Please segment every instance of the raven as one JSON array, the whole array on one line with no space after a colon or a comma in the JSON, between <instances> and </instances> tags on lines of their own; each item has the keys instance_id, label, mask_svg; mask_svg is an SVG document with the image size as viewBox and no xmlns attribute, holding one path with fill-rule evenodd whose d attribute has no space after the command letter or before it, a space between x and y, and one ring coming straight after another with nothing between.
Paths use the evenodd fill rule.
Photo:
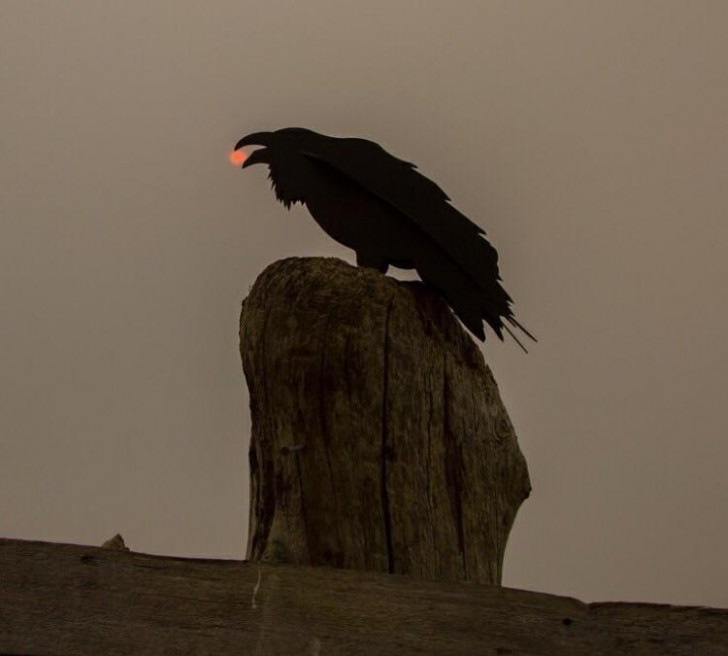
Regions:
<instances>
[{"instance_id":1,"label":"raven","mask_svg":"<svg viewBox=\"0 0 728 656\"><path fill-rule=\"evenodd\" d=\"M485 238L485 232L456 209L440 187L416 171L416 166L390 154L377 144L366 139L332 137L302 128L286 128L270 132L256 132L243 137L235 146L235 151L248 146L262 146L243 160L242 169L257 163L267 164L275 196L288 208L295 203L304 203L315 220L330 237L355 251L357 264L386 273L389 265L404 269L416 269L421 279L445 299L466 327L481 340L485 340L483 319L502 341L504 328L525 351L523 345L501 318L536 340L516 319L510 307L512 299L500 284L496 250Z\"/></svg>"}]
</instances>

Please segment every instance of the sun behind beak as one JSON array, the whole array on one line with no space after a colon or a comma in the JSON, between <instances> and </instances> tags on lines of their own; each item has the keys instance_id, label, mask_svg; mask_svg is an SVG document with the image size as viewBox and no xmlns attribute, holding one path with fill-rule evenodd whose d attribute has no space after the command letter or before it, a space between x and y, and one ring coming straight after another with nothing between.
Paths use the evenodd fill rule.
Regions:
<instances>
[{"instance_id":1,"label":"sun behind beak","mask_svg":"<svg viewBox=\"0 0 728 656\"><path fill-rule=\"evenodd\" d=\"M271 132L258 132L247 135L238 141L234 148L234 153L242 148L253 145L268 146L270 142ZM268 152L265 147L255 150L242 161L242 169L257 163L269 163L267 156Z\"/></svg>"}]
</instances>

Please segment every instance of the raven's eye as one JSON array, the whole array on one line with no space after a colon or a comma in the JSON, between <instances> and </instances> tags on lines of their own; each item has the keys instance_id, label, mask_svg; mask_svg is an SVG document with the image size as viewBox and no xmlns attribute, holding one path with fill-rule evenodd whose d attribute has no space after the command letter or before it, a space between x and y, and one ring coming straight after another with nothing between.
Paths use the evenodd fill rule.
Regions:
<instances>
[{"instance_id":1,"label":"raven's eye","mask_svg":"<svg viewBox=\"0 0 728 656\"><path fill-rule=\"evenodd\" d=\"M242 165L245 160L247 159L248 155L244 151L240 150L236 150L231 152L229 156L229 160L231 164L237 166Z\"/></svg>"}]
</instances>

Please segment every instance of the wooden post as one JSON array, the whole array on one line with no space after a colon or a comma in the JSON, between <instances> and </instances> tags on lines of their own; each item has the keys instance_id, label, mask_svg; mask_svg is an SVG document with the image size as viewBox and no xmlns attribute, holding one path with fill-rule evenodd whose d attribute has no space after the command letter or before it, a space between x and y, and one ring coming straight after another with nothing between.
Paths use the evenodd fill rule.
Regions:
<instances>
[{"instance_id":1,"label":"wooden post","mask_svg":"<svg viewBox=\"0 0 728 656\"><path fill-rule=\"evenodd\" d=\"M242 308L240 327L241 356L249 390L252 422L250 529L247 556L250 560L374 570L433 578L500 584L506 541L518 508L531 491L527 467L491 373L474 341L461 327L443 301L420 283L402 283L371 270L353 267L335 259L293 258L271 264L258 278Z\"/></svg>"}]
</instances>

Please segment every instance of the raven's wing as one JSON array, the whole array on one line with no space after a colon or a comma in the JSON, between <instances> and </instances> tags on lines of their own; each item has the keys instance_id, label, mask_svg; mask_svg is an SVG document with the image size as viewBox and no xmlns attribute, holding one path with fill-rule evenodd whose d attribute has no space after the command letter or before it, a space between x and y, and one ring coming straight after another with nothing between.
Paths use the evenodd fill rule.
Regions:
<instances>
[{"instance_id":1,"label":"raven's wing","mask_svg":"<svg viewBox=\"0 0 728 656\"><path fill-rule=\"evenodd\" d=\"M418 172L413 164L397 158L372 141L355 138L329 138L313 140L302 149L303 154L332 167L404 215L428 235L455 263L469 274L477 284L488 286L500 279L497 263L498 257L496 250L484 237L485 231L450 204L449 198L438 185Z\"/></svg>"}]
</instances>

